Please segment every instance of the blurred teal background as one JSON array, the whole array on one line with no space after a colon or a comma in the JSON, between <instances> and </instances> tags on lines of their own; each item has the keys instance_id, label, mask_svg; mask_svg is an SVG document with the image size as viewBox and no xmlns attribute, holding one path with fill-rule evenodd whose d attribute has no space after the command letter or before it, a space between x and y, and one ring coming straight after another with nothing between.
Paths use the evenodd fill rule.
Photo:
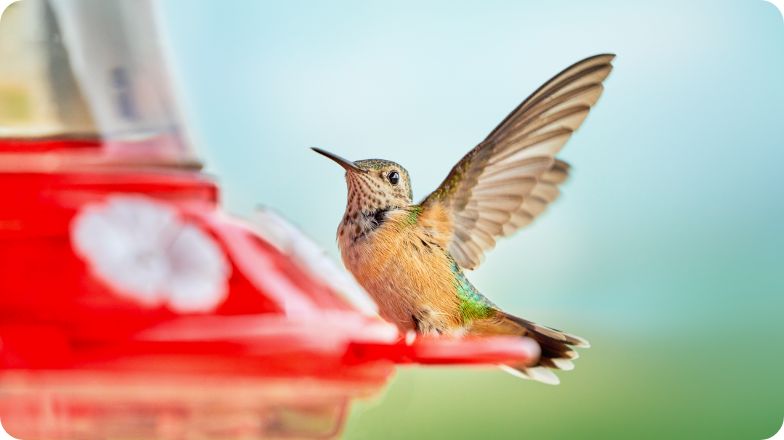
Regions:
<instances>
[{"instance_id":1,"label":"blurred teal background","mask_svg":"<svg viewBox=\"0 0 784 440\"><path fill-rule=\"evenodd\" d=\"M416 200L435 188L454 163L536 87L569 64L599 52L618 53L604 96L562 154L575 168L560 200L535 224L500 244L470 279L488 296L513 313L587 337L594 347L584 351L575 371L562 374L558 388L520 380L495 369L403 368L381 397L354 405L345 435L347 439L476 438L695 438L762 439L773 435L784 418L784 322L784 226L784 21L774 6L763 1L641 2L524 1L510 2L286 2L165 0L163 17L196 147L222 185L227 210L247 217L259 203L283 212L337 258L335 232L346 202L341 169L307 149L318 145L351 159L388 158L405 165L413 177Z\"/></svg>"}]
</instances>

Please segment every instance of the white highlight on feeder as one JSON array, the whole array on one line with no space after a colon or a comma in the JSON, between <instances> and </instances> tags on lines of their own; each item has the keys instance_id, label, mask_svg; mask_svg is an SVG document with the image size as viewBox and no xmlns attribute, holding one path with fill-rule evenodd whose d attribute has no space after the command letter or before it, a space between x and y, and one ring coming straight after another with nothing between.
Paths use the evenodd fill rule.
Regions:
<instances>
[{"instance_id":1,"label":"white highlight on feeder","mask_svg":"<svg viewBox=\"0 0 784 440\"><path fill-rule=\"evenodd\" d=\"M366 314L374 315L379 312L376 304L350 274L338 267L322 248L300 230L274 211L266 208L259 208L254 215L252 225L257 233L280 251L290 257L303 269L341 295L359 310Z\"/></svg>"},{"instance_id":2,"label":"white highlight on feeder","mask_svg":"<svg viewBox=\"0 0 784 440\"><path fill-rule=\"evenodd\" d=\"M231 268L220 246L199 227L183 222L174 208L164 203L142 196L112 196L104 202L85 206L74 219L71 225L71 238L75 252L87 261L94 274L112 287L119 294L148 306L167 305L177 312L205 312L213 309L227 296Z\"/></svg>"}]
</instances>

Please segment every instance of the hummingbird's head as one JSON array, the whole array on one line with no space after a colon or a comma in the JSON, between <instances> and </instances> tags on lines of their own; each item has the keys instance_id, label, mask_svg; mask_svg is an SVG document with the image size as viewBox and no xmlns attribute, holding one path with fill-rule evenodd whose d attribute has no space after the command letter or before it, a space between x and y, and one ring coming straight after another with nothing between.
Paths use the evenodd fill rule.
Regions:
<instances>
[{"instance_id":1,"label":"hummingbird's head","mask_svg":"<svg viewBox=\"0 0 784 440\"><path fill-rule=\"evenodd\" d=\"M400 165L391 161L376 159L362 160L353 162L318 148L313 148L314 151L331 159L343 167L346 171L346 178L348 190L347 212L356 212L373 213L378 211L405 207L411 205L413 196L408 172Z\"/></svg>"}]
</instances>

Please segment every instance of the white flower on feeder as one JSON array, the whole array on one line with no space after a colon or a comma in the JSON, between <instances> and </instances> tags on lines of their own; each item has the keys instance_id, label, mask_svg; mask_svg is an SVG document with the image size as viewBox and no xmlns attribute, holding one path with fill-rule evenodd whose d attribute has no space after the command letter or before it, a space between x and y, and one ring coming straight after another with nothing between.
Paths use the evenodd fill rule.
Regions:
<instances>
[{"instance_id":1,"label":"white flower on feeder","mask_svg":"<svg viewBox=\"0 0 784 440\"><path fill-rule=\"evenodd\" d=\"M104 202L85 206L74 218L71 225L71 239L75 252L88 262L91 270L119 294L149 306L167 305L178 312L203 312L213 310L228 294L227 282L231 268L222 250L214 240L197 226L183 222L173 208L156 200L140 196L112 196Z\"/></svg>"}]
</instances>

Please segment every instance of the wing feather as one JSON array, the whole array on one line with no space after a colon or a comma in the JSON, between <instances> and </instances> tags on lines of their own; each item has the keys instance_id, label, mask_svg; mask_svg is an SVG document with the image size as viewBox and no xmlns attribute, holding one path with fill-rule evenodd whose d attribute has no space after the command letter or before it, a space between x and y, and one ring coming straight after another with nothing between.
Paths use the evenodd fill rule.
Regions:
<instances>
[{"instance_id":1,"label":"wing feather","mask_svg":"<svg viewBox=\"0 0 784 440\"><path fill-rule=\"evenodd\" d=\"M473 269L481 263L484 253L494 246L497 238L509 235L531 222L547 208L560 194L558 186L565 181L569 173L569 165L555 157L576 129L580 126L603 91L602 83L611 72L614 55L605 54L588 58L569 67L544 84L507 116L487 137L456 164L441 185L422 202L424 209L437 204L446 208L452 222L453 231L449 244L449 250L455 260L462 268Z\"/></svg>"}]
</instances>

